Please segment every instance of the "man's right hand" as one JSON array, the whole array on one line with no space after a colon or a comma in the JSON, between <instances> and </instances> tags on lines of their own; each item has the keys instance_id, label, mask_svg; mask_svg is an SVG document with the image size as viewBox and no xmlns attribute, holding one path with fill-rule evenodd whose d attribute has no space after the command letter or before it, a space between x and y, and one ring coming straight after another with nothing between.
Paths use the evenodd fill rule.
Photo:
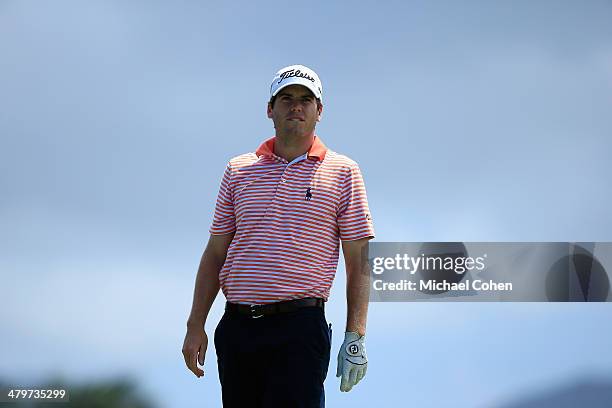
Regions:
<instances>
[{"instance_id":1,"label":"man's right hand","mask_svg":"<svg viewBox=\"0 0 612 408\"><path fill-rule=\"evenodd\" d=\"M201 259L196 279L192 308L187 321L187 331L182 350L186 365L198 378L204 375L204 371L198 367L198 363L203 366L208 343L208 339L204 329L204 323L216 296L219 290L219 272L224 264L228 249L234 237L234 232L222 235L215 235L211 234Z\"/></svg>"},{"instance_id":2,"label":"man's right hand","mask_svg":"<svg viewBox=\"0 0 612 408\"><path fill-rule=\"evenodd\" d=\"M183 355L188 369L194 373L198 378L204 375L204 371L198 367L198 362L202 367L204 364L205 354L207 349L208 339L203 326L199 327L188 327L182 350Z\"/></svg>"}]
</instances>

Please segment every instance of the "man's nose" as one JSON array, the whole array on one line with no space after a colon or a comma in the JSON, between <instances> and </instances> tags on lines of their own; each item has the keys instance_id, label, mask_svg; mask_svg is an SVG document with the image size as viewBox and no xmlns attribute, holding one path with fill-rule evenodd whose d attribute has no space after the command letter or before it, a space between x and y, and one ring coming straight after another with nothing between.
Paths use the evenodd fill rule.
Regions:
<instances>
[{"instance_id":1,"label":"man's nose","mask_svg":"<svg viewBox=\"0 0 612 408\"><path fill-rule=\"evenodd\" d=\"M294 111L301 111L303 107L302 103L300 100L296 100L291 103L291 110Z\"/></svg>"}]
</instances>

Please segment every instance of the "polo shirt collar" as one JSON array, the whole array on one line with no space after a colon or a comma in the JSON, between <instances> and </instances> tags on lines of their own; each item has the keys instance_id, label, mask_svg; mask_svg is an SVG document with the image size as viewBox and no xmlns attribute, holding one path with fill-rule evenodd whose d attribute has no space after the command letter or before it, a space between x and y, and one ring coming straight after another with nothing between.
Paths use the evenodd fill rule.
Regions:
<instances>
[{"instance_id":1,"label":"polo shirt collar","mask_svg":"<svg viewBox=\"0 0 612 408\"><path fill-rule=\"evenodd\" d=\"M318 136L315 135L314 141L309 150L307 154L309 158L314 158L318 160L323 161L327 152L327 148ZM263 142L256 151L256 154L258 157L263 156L274 156L274 145L276 137L272 137Z\"/></svg>"}]
</instances>

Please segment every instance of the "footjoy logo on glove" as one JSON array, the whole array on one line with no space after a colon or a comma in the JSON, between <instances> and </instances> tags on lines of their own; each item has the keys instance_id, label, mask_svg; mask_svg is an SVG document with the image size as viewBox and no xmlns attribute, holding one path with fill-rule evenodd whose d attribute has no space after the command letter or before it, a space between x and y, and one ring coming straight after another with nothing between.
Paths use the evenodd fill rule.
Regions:
<instances>
[{"instance_id":1,"label":"footjoy logo on glove","mask_svg":"<svg viewBox=\"0 0 612 408\"><path fill-rule=\"evenodd\" d=\"M310 80L311 82L315 82L315 79L307 74L308 73L302 73L299 69L297 70L291 69L280 74L280 78L278 82L279 85L284 79L292 77L301 77Z\"/></svg>"},{"instance_id":2,"label":"footjoy logo on glove","mask_svg":"<svg viewBox=\"0 0 612 408\"><path fill-rule=\"evenodd\" d=\"M355 355L357 355L359 351L359 347L355 344L351 344L348 349L349 353Z\"/></svg>"}]
</instances>

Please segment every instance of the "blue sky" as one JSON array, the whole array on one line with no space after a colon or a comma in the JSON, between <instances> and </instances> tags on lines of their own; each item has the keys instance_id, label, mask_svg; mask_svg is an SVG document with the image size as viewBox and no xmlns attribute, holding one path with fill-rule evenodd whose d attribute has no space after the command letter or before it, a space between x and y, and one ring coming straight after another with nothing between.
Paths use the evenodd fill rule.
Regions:
<instances>
[{"instance_id":1,"label":"blue sky","mask_svg":"<svg viewBox=\"0 0 612 408\"><path fill-rule=\"evenodd\" d=\"M213 346L208 347L207 378L197 380L185 368L180 354L198 260L206 240L220 178L228 158L255 148L274 131L265 111L269 84L277 68L296 63L309 65L319 73L324 86L324 116L316 131L329 147L358 161L364 174L378 241L612 241L611 186L612 31L610 2L386 2L230 2L59 1L44 2L0 0L0 268L1 327L0 376L30 382L58 372L77 382L129 372L165 407L220 406ZM608 304L518 304L397 303L371 305L367 347L371 363L365 381L349 394L340 394L332 374L326 383L329 407L411 404L420 407L486 407L584 376L612 377L610 309ZM345 313L343 264L339 267L327 315L334 325L334 355L340 342ZM206 328L210 335L221 313L223 298L219 295Z\"/></svg>"}]
</instances>

